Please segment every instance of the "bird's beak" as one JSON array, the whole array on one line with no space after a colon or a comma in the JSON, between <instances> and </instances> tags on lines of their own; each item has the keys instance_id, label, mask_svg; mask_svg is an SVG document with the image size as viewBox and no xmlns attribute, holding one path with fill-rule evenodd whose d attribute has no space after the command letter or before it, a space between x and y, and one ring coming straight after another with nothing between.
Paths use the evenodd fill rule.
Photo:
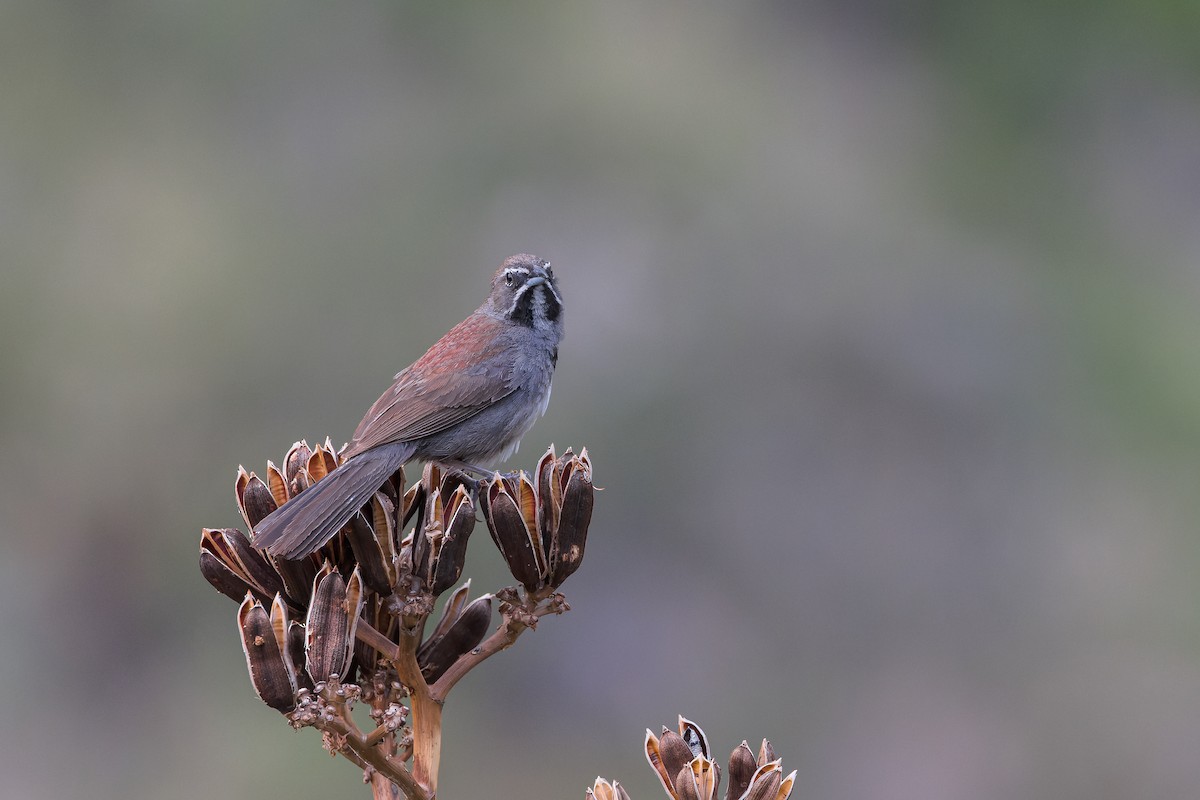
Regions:
<instances>
[{"instance_id":1,"label":"bird's beak","mask_svg":"<svg viewBox=\"0 0 1200 800\"><path fill-rule=\"evenodd\" d=\"M541 276L533 276L527 280L525 286L530 287L547 284L546 278Z\"/></svg>"}]
</instances>

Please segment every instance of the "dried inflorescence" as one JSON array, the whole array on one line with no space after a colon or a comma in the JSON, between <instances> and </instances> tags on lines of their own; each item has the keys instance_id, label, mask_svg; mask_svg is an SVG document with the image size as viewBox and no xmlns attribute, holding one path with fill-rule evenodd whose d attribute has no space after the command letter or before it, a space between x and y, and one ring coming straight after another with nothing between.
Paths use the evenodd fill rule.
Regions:
<instances>
[{"instance_id":1,"label":"dried inflorescence","mask_svg":"<svg viewBox=\"0 0 1200 800\"><path fill-rule=\"evenodd\" d=\"M577 457L569 450L557 459L552 446L541 458L532 477L523 472L496 476L481 485L480 498L492 536L514 576L530 593L557 588L577 569L582 557L593 504L592 467L585 447Z\"/></svg>"},{"instance_id":2,"label":"dried inflorescence","mask_svg":"<svg viewBox=\"0 0 1200 800\"><path fill-rule=\"evenodd\" d=\"M568 609L557 588L579 566L594 501L590 461L585 450L556 457L552 446L540 459L532 479L523 472L476 481L461 473L426 464L420 481L407 488L403 469L397 470L335 537L311 555L292 561L253 547L251 535L262 519L340 466L341 457L328 441L313 448L299 441L287 452L281 469L269 461L264 479L240 467L235 484L236 501L251 536L233 528L203 530L200 549L200 572L218 591L239 602L237 623L254 691L268 705L287 715L293 727L318 727L326 746L363 766L374 787L380 774L410 797L427 798L435 791L440 735L440 710L447 692L469 670L511 643L540 617ZM479 504L490 532L522 588L510 587L471 600L469 579L446 599L439 622L427 633L424 627L438 599L460 580ZM370 703L377 730L360 732L348 709L359 700ZM495 599L499 599L500 626L490 634Z\"/></svg>"},{"instance_id":3,"label":"dried inflorescence","mask_svg":"<svg viewBox=\"0 0 1200 800\"><path fill-rule=\"evenodd\" d=\"M586 790L586 800L630 800L629 794L619 782L610 782L598 776L595 780L594 785Z\"/></svg>"},{"instance_id":4,"label":"dried inflorescence","mask_svg":"<svg viewBox=\"0 0 1200 800\"><path fill-rule=\"evenodd\" d=\"M720 783L721 768L710 756L710 748L704 731L692 721L680 716L678 720L678 734L663 726L661 737L647 729L644 746L647 760L655 771L665 792L673 800L715 800ZM732 752L728 764L729 784L724 796L724 800L788 800L795 782L795 770L784 778L781 763L767 739L763 739L756 758L745 740ZM586 790L587 800L629 800L629 794L616 782L611 783L598 777L593 786Z\"/></svg>"}]
</instances>

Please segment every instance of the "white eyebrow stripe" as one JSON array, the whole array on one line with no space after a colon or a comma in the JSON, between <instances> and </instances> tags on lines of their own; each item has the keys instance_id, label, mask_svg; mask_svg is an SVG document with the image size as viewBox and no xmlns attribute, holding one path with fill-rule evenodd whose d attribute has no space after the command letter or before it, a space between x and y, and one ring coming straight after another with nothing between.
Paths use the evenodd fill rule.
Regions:
<instances>
[{"instance_id":1,"label":"white eyebrow stripe","mask_svg":"<svg viewBox=\"0 0 1200 800\"><path fill-rule=\"evenodd\" d=\"M515 266L513 267L509 267L505 269L505 274L511 274L516 272L520 272L527 275L530 274L529 268L521 266Z\"/></svg>"}]
</instances>

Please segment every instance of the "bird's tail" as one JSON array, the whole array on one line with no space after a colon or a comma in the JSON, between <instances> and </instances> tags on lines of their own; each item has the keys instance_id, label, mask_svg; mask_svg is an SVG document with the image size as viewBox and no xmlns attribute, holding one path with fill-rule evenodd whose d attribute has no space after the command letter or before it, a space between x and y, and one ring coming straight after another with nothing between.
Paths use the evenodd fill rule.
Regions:
<instances>
[{"instance_id":1,"label":"bird's tail","mask_svg":"<svg viewBox=\"0 0 1200 800\"><path fill-rule=\"evenodd\" d=\"M412 456L413 446L405 441L373 448L350 459L263 519L254 528L254 545L286 559L298 559L317 550L338 532L400 466Z\"/></svg>"}]
</instances>

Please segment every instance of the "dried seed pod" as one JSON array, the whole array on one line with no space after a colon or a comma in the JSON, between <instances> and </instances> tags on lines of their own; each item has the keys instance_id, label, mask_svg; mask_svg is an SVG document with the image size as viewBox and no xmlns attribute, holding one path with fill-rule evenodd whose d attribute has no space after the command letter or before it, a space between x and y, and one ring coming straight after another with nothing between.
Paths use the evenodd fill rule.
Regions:
<instances>
[{"instance_id":1,"label":"dried seed pod","mask_svg":"<svg viewBox=\"0 0 1200 800\"><path fill-rule=\"evenodd\" d=\"M295 481L299 472L308 462L311 456L311 450L305 440L301 440L294 443L285 456L283 462L283 471L284 485L289 486Z\"/></svg>"},{"instance_id":2,"label":"dried seed pod","mask_svg":"<svg viewBox=\"0 0 1200 800\"><path fill-rule=\"evenodd\" d=\"M582 560L594 502L594 488L592 482L590 461L585 448L578 457L572 456L563 469L564 481L558 482L562 489L558 504L550 554L550 584L556 587L562 584L579 566Z\"/></svg>"},{"instance_id":3,"label":"dried seed pod","mask_svg":"<svg viewBox=\"0 0 1200 800\"><path fill-rule=\"evenodd\" d=\"M712 761L703 756L697 756L679 770L674 782L675 796L680 800L714 800L719 780L719 770Z\"/></svg>"},{"instance_id":4,"label":"dried seed pod","mask_svg":"<svg viewBox=\"0 0 1200 800\"><path fill-rule=\"evenodd\" d=\"M295 708L296 676L287 645L288 618L285 605L277 594L270 616L259 601L248 592L238 611L238 621L242 644L252 684L259 697L269 706L285 713Z\"/></svg>"},{"instance_id":5,"label":"dried seed pod","mask_svg":"<svg viewBox=\"0 0 1200 800\"><path fill-rule=\"evenodd\" d=\"M383 555L391 583L394 587L397 578L396 569L399 552L399 538L397 534L400 529L396 520L396 503L400 500L393 489L396 488L389 483L372 497L370 520L377 540L377 544ZM403 481L402 470L399 474Z\"/></svg>"},{"instance_id":6,"label":"dried seed pod","mask_svg":"<svg viewBox=\"0 0 1200 800\"><path fill-rule=\"evenodd\" d=\"M739 800L750 785L757 766L754 754L750 749L747 742L743 740L731 753L728 766L728 783L725 800Z\"/></svg>"},{"instance_id":7,"label":"dried seed pod","mask_svg":"<svg viewBox=\"0 0 1200 800\"><path fill-rule=\"evenodd\" d=\"M305 469L313 483L319 481L339 466L338 456L331 449L327 449L321 444L311 453L305 464Z\"/></svg>"},{"instance_id":8,"label":"dried seed pod","mask_svg":"<svg viewBox=\"0 0 1200 800\"><path fill-rule=\"evenodd\" d=\"M352 655L356 624L363 605L363 586L360 572L356 568L347 582L327 561L315 579L305 627L306 631L305 651L307 671L315 682L325 681L334 675L347 679Z\"/></svg>"},{"instance_id":9,"label":"dried seed pod","mask_svg":"<svg viewBox=\"0 0 1200 800\"><path fill-rule=\"evenodd\" d=\"M429 581L431 590L435 596L444 592L457 582L462 573L465 563L467 543L475 524L475 506L470 494L464 486L459 485L444 506L442 520L443 535L440 549L434 562L430 567Z\"/></svg>"},{"instance_id":10,"label":"dried seed pod","mask_svg":"<svg viewBox=\"0 0 1200 800\"><path fill-rule=\"evenodd\" d=\"M681 736L664 727L661 738L655 737L651 731L647 728L644 746L647 759L651 766L656 772L666 792L674 798L678 797L675 786L676 779L682 771L686 769L695 756L686 742Z\"/></svg>"},{"instance_id":11,"label":"dried seed pod","mask_svg":"<svg viewBox=\"0 0 1200 800\"><path fill-rule=\"evenodd\" d=\"M555 454L554 446L552 443L538 461L534 471L537 494L537 518L539 529L543 534L552 533L557 524L556 512L561 503L560 485L555 474L562 469ZM549 539L543 542L543 549L549 549Z\"/></svg>"},{"instance_id":12,"label":"dried seed pod","mask_svg":"<svg viewBox=\"0 0 1200 800\"><path fill-rule=\"evenodd\" d=\"M239 468L239 473L235 485L235 489L239 510L248 527L252 531L261 520L275 510L278 506L269 488L254 472L247 473L243 468Z\"/></svg>"},{"instance_id":13,"label":"dried seed pod","mask_svg":"<svg viewBox=\"0 0 1200 800\"><path fill-rule=\"evenodd\" d=\"M288 488L295 479L295 476L290 480L286 478L284 474L272 461L268 460L267 465L267 478L266 482L270 490L274 500L278 506L283 505L290 497Z\"/></svg>"},{"instance_id":14,"label":"dried seed pod","mask_svg":"<svg viewBox=\"0 0 1200 800\"><path fill-rule=\"evenodd\" d=\"M395 529L401 532L423 505L425 497L425 487L423 482L419 481L403 492L403 501L396 506L396 522ZM403 480L399 488L403 491Z\"/></svg>"},{"instance_id":15,"label":"dried seed pod","mask_svg":"<svg viewBox=\"0 0 1200 800\"><path fill-rule=\"evenodd\" d=\"M203 576L217 591L235 600L241 600L248 592L252 593L250 585L243 579L234 573L227 565L211 552L202 547L199 558L200 569Z\"/></svg>"},{"instance_id":16,"label":"dried seed pod","mask_svg":"<svg viewBox=\"0 0 1200 800\"><path fill-rule=\"evenodd\" d=\"M586 789L585 796L586 800L630 800L629 794L620 783L615 781L610 784L608 781L598 776L595 781L592 787Z\"/></svg>"},{"instance_id":17,"label":"dried seed pod","mask_svg":"<svg viewBox=\"0 0 1200 800\"><path fill-rule=\"evenodd\" d=\"M534 490L526 474L522 472L517 476L497 476L486 481L479 492L489 530L512 574L531 593L541 587L545 561L535 522L527 512L533 506Z\"/></svg>"},{"instance_id":18,"label":"dried seed pod","mask_svg":"<svg viewBox=\"0 0 1200 800\"><path fill-rule=\"evenodd\" d=\"M364 582L369 589L386 596L390 594L395 584L391 548L387 545L392 533L387 525L390 520L390 514L385 515L384 529L381 537L377 528L367 521L367 517L360 513L352 517L347 527L347 536L354 558L361 570ZM381 502L391 504L383 493L377 493L371 505L372 512ZM373 512L372 516L378 525L379 516Z\"/></svg>"},{"instance_id":19,"label":"dried seed pod","mask_svg":"<svg viewBox=\"0 0 1200 800\"><path fill-rule=\"evenodd\" d=\"M310 595L312 583L317 571L317 567L313 559L307 557L297 560L291 560L260 551L264 555L280 578L284 587L284 593L292 602L293 607L301 609L306 606Z\"/></svg>"},{"instance_id":20,"label":"dried seed pod","mask_svg":"<svg viewBox=\"0 0 1200 800\"><path fill-rule=\"evenodd\" d=\"M683 738L674 732L664 729L659 744L663 760L663 765L668 775L675 775L696 757Z\"/></svg>"},{"instance_id":21,"label":"dried seed pod","mask_svg":"<svg viewBox=\"0 0 1200 800\"><path fill-rule=\"evenodd\" d=\"M761 743L756 763L760 766L775 760L777 757L774 749L768 740L764 738Z\"/></svg>"},{"instance_id":22,"label":"dried seed pod","mask_svg":"<svg viewBox=\"0 0 1200 800\"><path fill-rule=\"evenodd\" d=\"M491 622L492 610L491 605L492 595L484 595L469 604L442 635L432 638L422 646L417 655L418 663L427 682L435 682L460 657L478 646L486 634Z\"/></svg>"},{"instance_id":23,"label":"dried seed pod","mask_svg":"<svg viewBox=\"0 0 1200 800\"><path fill-rule=\"evenodd\" d=\"M203 573L218 590L224 593L233 585L217 565L223 566L227 572L242 582L261 599L268 602L274 594L285 589L278 573L260 552L254 548L239 529L221 529L203 529L201 543L201 565ZM208 558L203 557L205 553L210 554Z\"/></svg>"},{"instance_id":24,"label":"dried seed pod","mask_svg":"<svg viewBox=\"0 0 1200 800\"><path fill-rule=\"evenodd\" d=\"M306 467L301 467L288 484L287 489L289 498L294 498L313 484L314 480L308 472Z\"/></svg>"},{"instance_id":25,"label":"dried seed pod","mask_svg":"<svg viewBox=\"0 0 1200 800\"><path fill-rule=\"evenodd\" d=\"M442 616L434 630L422 646L444 635L449 628L461 614L468 602L471 582L469 578L451 594L444 605Z\"/></svg>"},{"instance_id":26,"label":"dried seed pod","mask_svg":"<svg viewBox=\"0 0 1200 800\"><path fill-rule=\"evenodd\" d=\"M794 785L796 771L791 772L785 779L782 775L781 761L775 760L759 766L750 780L750 785L737 800L787 800Z\"/></svg>"}]
</instances>

